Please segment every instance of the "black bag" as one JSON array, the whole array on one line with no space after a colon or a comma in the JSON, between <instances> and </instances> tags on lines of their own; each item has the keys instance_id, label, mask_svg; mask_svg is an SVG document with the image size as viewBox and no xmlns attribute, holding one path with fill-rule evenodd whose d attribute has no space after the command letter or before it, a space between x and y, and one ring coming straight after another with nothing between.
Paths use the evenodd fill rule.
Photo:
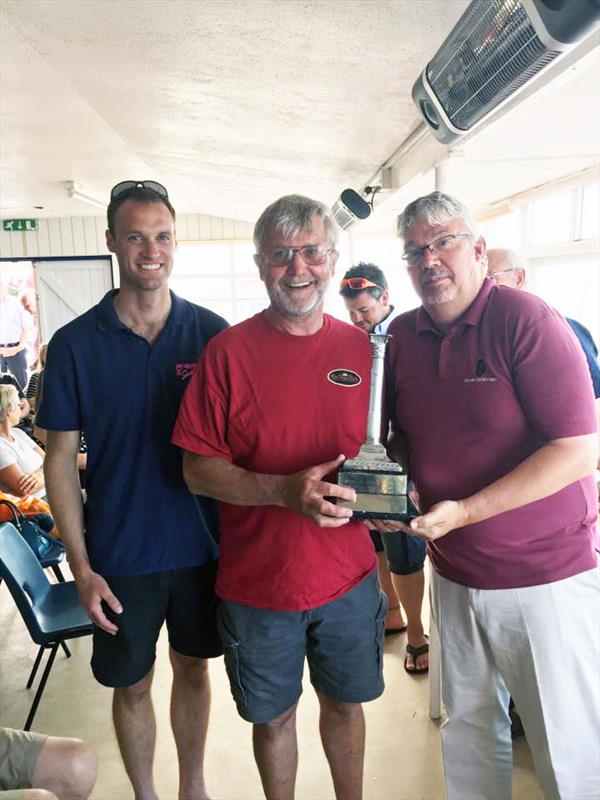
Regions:
<instances>
[{"instance_id":1,"label":"black bag","mask_svg":"<svg viewBox=\"0 0 600 800\"><path fill-rule=\"evenodd\" d=\"M0 499L0 504L5 505L10 509L13 518L12 523L37 557L41 561L58 556L65 551L64 544L56 539L43 529L48 527L48 521L52 518L46 514L42 514L27 518L16 505L7 500ZM40 520L35 519L39 516Z\"/></svg>"}]
</instances>

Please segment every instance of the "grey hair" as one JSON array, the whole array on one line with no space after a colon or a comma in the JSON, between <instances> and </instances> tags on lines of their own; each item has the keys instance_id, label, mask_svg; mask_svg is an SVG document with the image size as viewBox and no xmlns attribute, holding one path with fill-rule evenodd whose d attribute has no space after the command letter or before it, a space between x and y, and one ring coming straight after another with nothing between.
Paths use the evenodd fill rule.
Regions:
<instances>
[{"instance_id":1,"label":"grey hair","mask_svg":"<svg viewBox=\"0 0 600 800\"><path fill-rule=\"evenodd\" d=\"M515 250L507 248L493 248L488 251L488 255L492 253L501 253L504 255L504 259L506 263L505 270L515 271L521 268L527 271L527 261Z\"/></svg>"},{"instance_id":2,"label":"grey hair","mask_svg":"<svg viewBox=\"0 0 600 800\"><path fill-rule=\"evenodd\" d=\"M301 195L288 195L279 199L266 208L256 223L253 237L257 253L261 254L268 238L276 232L291 239L301 231L305 231L311 228L312 221L315 216L322 219L327 233L330 246L335 247L337 240L337 227L330 214L329 208L323 203Z\"/></svg>"},{"instance_id":3,"label":"grey hair","mask_svg":"<svg viewBox=\"0 0 600 800\"><path fill-rule=\"evenodd\" d=\"M8 412L20 406L20 400L17 390L13 384L0 384L0 422L4 421Z\"/></svg>"},{"instance_id":4,"label":"grey hair","mask_svg":"<svg viewBox=\"0 0 600 800\"><path fill-rule=\"evenodd\" d=\"M409 229L414 222L422 219L431 225L444 223L450 219L458 218L464 222L470 234L478 238L480 234L478 228L468 208L455 197L438 191L435 191L427 195L418 198L409 204L399 216L397 222L397 235L405 240Z\"/></svg>"}]
</instances>

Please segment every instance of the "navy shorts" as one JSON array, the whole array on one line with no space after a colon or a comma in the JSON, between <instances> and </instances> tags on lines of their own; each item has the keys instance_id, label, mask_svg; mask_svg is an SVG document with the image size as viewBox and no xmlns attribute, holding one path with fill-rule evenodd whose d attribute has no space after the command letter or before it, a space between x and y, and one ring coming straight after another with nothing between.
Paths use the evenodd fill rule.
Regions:
<instances>
[{"instance_id":1,"label":"navy shorts","mask_svg":"<svg viewBox=\"0 0 600 800\"><path fill-rule=\"evenodd\" d=\"M169 643L173 650L182 655L201 658L210 658L222 655L222 647L217 628L216 616L218 601L214 593L217 562L211 562L204 565L145 575L106 577L107 582L124 609L121 614L115 614L103 602L103 609L107 617L119 627L118 633L114 637L94 625L93 636L92 670L95 677L101 684L112 687L125 687L136 683L148 674L155 661L156 645L163 622L167 624Z\"/></svg>"},{"instance_id":2,"label":"navy shorts","mask_svg":"<svg viewBox=\"0 0 600 800\"><path fill-rule=\"evenodd\" d=\"M256 724L268 722L292 707L301 695L305 656L309 664L311 682L318 691L335 700L352 703L360 703L378 698L384 690L383 673L384 624L387 611L387 600L379 587L376 569L345 595L327 604L305 611L276 611L245 606L222 600L218 612L220 631L225 649L225 663L233 696L240 715L246 720Z\"/></svg>"},{"instance_id":3,"label":"navy shorts","mask_svg":"<svg viewBox=\"0 0 600 800\"><path fill-rule=\"evenodd\" d=\"M407 575L423 570L426 554L426 540L409 535L403 532L381 534L377 531L371 529L370 533L376 552L385 552L390 572L396 575Z\"/></svg>"}]
</instances>

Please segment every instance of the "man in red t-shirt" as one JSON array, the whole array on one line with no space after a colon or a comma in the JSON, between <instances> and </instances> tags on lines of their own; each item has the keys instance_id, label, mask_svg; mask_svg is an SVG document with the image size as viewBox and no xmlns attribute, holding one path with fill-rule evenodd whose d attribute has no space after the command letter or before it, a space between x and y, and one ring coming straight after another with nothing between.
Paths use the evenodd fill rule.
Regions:
<instances>
[{"instance_id":1,"label":"man in red t-shirt","mask_svg":"<svg viewBox=\"0 0 600 800\"><path fill-rule=\"evenodd\" d=\"M596 505L593 473L597 457L596 417L590 375L579 343L563 318L536 296L496 286L486 275L485 243L467 209L452 196L436 192L412 202L398 219L408 270L423 306L401 315L391 324L386 377L394 433L388 448L400 459L407 452L410 473L417 487L423 512L408 525L382 523L382 530L400 529L428 540L432 567L432 610L441 638L443 699L448 719L441 732L448 800L510 798L512 757L508 704L511 693L522 719L545 797L596 799L600 778L598 738L600 630L597 556L595 550Z\"/></svg>"},{"instance_id":2,"label":"man in red t-shirt","mask_svg":"<svg viewBox=\"0 0 600 800\"><path fill-rule=\"evenodd\" d=\"M335 497L354 501L355 491L335 484L335 472L345 457L355 457L365 437L370 384L371 352L369 341L360 331L323 313L324 295L337 262L336 227L325 205L293 194L276 201L263 212L255 227L256 263L270 299L269 308L211 340L184 396L172 441L184 449L184 474L191 492L220 500L220 560L216 592L221 597L220 628L232 693L241 716L254 724L254 751L266 797L293 797L297 758L295 715L306 657L321 709L320 731L338 797L361 797L365 724L361 703L378 697L383 692L382 661L386 600L378 585L375 554L365 524L351 519L352 511L334 503Z\"/></svg>"}]
</instances>

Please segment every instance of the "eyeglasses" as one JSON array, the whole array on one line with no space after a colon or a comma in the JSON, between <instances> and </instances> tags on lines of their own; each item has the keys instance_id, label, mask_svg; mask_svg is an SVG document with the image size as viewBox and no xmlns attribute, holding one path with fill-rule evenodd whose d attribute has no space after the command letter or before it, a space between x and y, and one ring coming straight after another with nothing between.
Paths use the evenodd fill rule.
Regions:
<instances>
[{"instance_id":1,"label":"eyeglasses","mask_svg":"<svg viewBox=\"0 0 600 800\"><path fill-rule=\"evenodd\" d=\"M363 290L369 288L376 288L383 291L382 287L371 281L363 277L351 277L342 279L340 286L340 292L346 288L349 288L353 290Z\"/></svg>"},{"instance_id":2,"label":"eyeglasses","mask_svg":"<svg viewBox=\"0 0 600 800\"><path fill-rule=\"evenodd\" d=\"M293 260L295 253L299 253L305 263L310 266L317 266L323 264L326 260L329 253L333 252L333 248L328 248L322 245L306 245L298 247L281 247L269 253L261 253L257 255L266 260L270 265L279 267L289 265Z\"/></svg>"},{"instance_id":3,"label":"eyeglasses","mask_svg":"<svg viewBox=\"0 0 600 800\"><path fill-rule=\"evenodd\" d=\"M142 188L150 190L154 192L164 199L168 200L168 193L165 187L161 184L157 182L148 180L142 181L137 181L130 180L126 181L123 181L117 184L112 188L110 196L111 201L115 200L125 194L133 191L138 188Z\"/></svg>"},{"instance_id":4,"label":"eyeglasses","mask_svg":"<svg viewBox=\"0 0 600 800\"><path fill-rule=\"evenodd\" d=\"M494 280L496 276L509 272L517 271L516 270L516 268L512 267L514 268L507 268L493 272L488 272L486 276Z\"/></svg>"},{"instance_id":5,"label":"eyeglasses","mask_svg":"<svg viewBox=\"0 0 600 800\"><path fill-rule=\"evenodd\" d=\"M447 234L438 238L426 245L409 250L402 255L402 259L406 261L409 267L418 265L422 260L427 250L433 255L452 251L457 245L457 240L461 238L469 238L473 235L469 233L458 233L456 234Z\"/></svg>"}]
</instances>

